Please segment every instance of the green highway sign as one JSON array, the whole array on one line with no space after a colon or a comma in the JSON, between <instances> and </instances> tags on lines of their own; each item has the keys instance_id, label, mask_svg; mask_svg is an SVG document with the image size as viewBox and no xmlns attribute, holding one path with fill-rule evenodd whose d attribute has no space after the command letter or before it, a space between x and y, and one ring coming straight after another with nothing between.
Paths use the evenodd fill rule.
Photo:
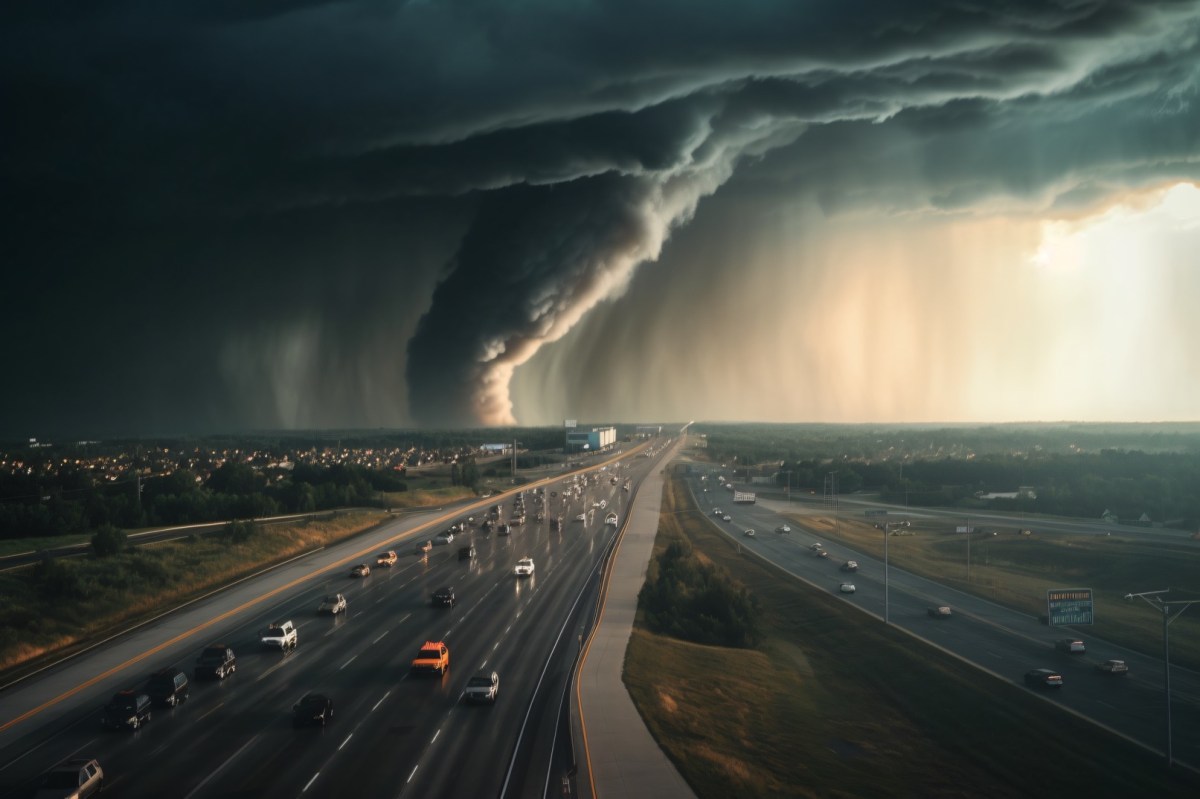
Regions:
<instances>
[{"instance_id":1,"label":"green highway sign","mask_svg":"<svg viewBox=\"0 0 1200 799\"><path fill-rule=\"evenodd\" d=\"M1048 624L1053 625L1064 625L1093 624L1093 599L1092 588L1061 588L1047 590L1047 608Z\"/></svg>"}]
</instances>

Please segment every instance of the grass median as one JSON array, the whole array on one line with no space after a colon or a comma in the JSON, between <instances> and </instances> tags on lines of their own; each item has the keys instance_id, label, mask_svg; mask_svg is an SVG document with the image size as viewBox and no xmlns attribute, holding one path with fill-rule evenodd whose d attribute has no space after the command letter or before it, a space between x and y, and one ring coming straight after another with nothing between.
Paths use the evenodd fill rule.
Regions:
<instances>
[{"instance_id":1,"label":"grass median","mask_svg":"<svg viewBox=\"0 0 1200 799\"><path fill-rule=\"evenodd\" d=\"M1153 655L1162 652L1161 617L1143 602L1123 599L1130 592L1172 588L1169 599L1200 599L1200 546L1188 539L1147 542L1134 535L1118 533L1069 534L1040 532L1036 523L1028 524L1029 535L1022 535L1019 528L973 522L970 546L970 572L967 576L967 535L955 532L958 526L966 526L966 519L918 518L907 527L893 526L888 537L890 565L1033 615L1045 614L1047 589L1082 587L1093 588L1095 622L1059 634L1093 636ZM792 515L794 526L823 539L839 541L882 560L884 531L861 519ZM1172 664L1200 670L1200 612L1193 610L1181 616L1171 627ZM1047 639L1054 637L1052 629L1047 631Z\"/></svg>"},{"instance_id":2,"label":"grass median","mask_svg":"<svg viewBox=\"0 0 1200 799\"><path fill-rule=\"evenodd\" d=\"M1025 691L961 663L739 551L737 544L722 536L692 503L684 485L673 479L666 486L655 556L676 539L687 540L696 556L752 591L758 603L760 643L752 649L700 645L649 632L640 613L626 657L625 682L647 726L699 797L888 797L1195 796L1200 784L1185 773L1165 771L1161 758L1057 709Z\"/></svg>"},{"instance_id":3,"label":"grass median","mask_svg":"<svg viewBox=\"0 0 1200 799\"><path fill-rule=\"evenodd\" d=\"M219 533L130 548L116 556L101 558L90 556L56 559L33 567L0 573L0 595L6 599L0 609L0 682L14 678L50 659L60 657L104 636L299 554L344 540L372 528L390 516L382 511L357 511L324 512L297 522L256 526L237 541Z\"/></svg>"}]
</instances>

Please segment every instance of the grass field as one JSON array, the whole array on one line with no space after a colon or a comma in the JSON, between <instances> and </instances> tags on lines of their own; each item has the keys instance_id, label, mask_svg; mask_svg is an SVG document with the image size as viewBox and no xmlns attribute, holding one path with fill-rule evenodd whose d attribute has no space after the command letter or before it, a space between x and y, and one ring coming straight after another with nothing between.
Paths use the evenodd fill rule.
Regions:
<instances>
[{"instance_id":1,"label":"grass field","mask_svg":"<svg viewBox=\"0 0 1200 799\"><path fill-rule=\"evenodd\" d=\"M981 596L1033 615L1044 614L1047 588L1084 587L1093 588L1096 623L1072 628L1081 637L1094 636L1157 656L1162 647L1161 616L1141 600L1124 600L1126 593L1171 588L1171 599L1200 599L1200 545L1188 540L1148 543L1126 536L1039 534L1020 536L1017 528L976 524L971 543L971 573L967 582L967 537L954 532L955 521L916 521L902 531L913 534L888 536L890 566L936 579L949 587ZM883 559L883 532L864 520L794 515L792 524L822 538L841 541L859 551ZM1200 606L1185 613L1171 627L1172 664L1200 670Z\"/></svg>"},{"instance_id":2,"label":"grass field","mask_svg":"<svg viewBox=\"0 0 1200 799\"><path fill-rule=\"evenodd\" d=\"M55 560L57 578L48 585L33 568L0 572L0 594L5 600L0 609L0 682L48 658L60 656L83 644L293 556L356 535L389 517L381 511L359 511L328 512L300 522L262 526L243 543L234 544L219 536L194 536L176 541L139 547L110 558L80 557Z\"/></svg>"},{"instance_id":3,"label":"grass field","mask_svg":"<svg viewBox=\"0 0 1200 799\"><path fill-rule=\"evenodd\" d=\"M955 661L738 551L695 509L680 482L668 481L656 549L660 553L673 537L687 537L696 552L751 589L762 603L765 642L754 650L699 646L634 628L625 665L625 682L650 731L700 797L1063 797L1196 796L1200 783L1179 773L1166 774L1161 759L1052 707L1027 692Z\"/></svg>"}]
</instances>

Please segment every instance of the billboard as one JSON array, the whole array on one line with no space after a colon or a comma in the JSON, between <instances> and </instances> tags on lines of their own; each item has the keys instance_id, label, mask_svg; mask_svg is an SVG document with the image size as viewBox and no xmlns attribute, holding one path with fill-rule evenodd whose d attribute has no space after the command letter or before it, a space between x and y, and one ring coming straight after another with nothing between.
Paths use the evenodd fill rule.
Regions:
<instances>
[{"instance_id":1,"label":"billboard","mask_svg":"<svg viewBox=\"0 0 1200 799\"><path fill-rule=\"evenodd\" d=\"M1060 588L1047 590L1047 616L1049 625L1064 625L1093 624L1093 594L1091 588Z\"/></svg>"},{"instance_id":2,"label":"billboard","mask_svg":"<svg viewBox=\"0 0 1200 799\"><path fill-rule=\"evenodd\" d=\"M577 420L571 419L567 419L565 422L565 428L575 428L577 425Z\"/></svg>"}]
</instances>

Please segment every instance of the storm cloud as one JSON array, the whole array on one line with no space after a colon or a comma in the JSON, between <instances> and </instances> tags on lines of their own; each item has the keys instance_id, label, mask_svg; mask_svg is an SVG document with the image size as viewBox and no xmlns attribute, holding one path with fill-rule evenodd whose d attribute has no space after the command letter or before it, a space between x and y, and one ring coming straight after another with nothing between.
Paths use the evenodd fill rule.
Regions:
<instances>
[{"instance_id":1,"label":"storm cloud","mask_svg":"<svg viewBox=\"0 0 1200 799\"><path fill-rule=\"evenodd\" d=\"M171 428L385 424L507 424L523 416L509 392L515 372L605 302L621 301L640 266L655 261L706 200L731 185L760 198L810 196L829 214L870 206L891 213L967 214L995 206L1066 214L1133 188L1195 178L1200 170L1200 115L1196 103L1200 7L1194 2L653 3L329 2L25 3L0 10L6 148L0 154L5 238L11 252L7 337L37 335L38 345L13 356L10 373L27 391L5 400L8 433L43 425Z\"/></svg>"}]
</instances>

